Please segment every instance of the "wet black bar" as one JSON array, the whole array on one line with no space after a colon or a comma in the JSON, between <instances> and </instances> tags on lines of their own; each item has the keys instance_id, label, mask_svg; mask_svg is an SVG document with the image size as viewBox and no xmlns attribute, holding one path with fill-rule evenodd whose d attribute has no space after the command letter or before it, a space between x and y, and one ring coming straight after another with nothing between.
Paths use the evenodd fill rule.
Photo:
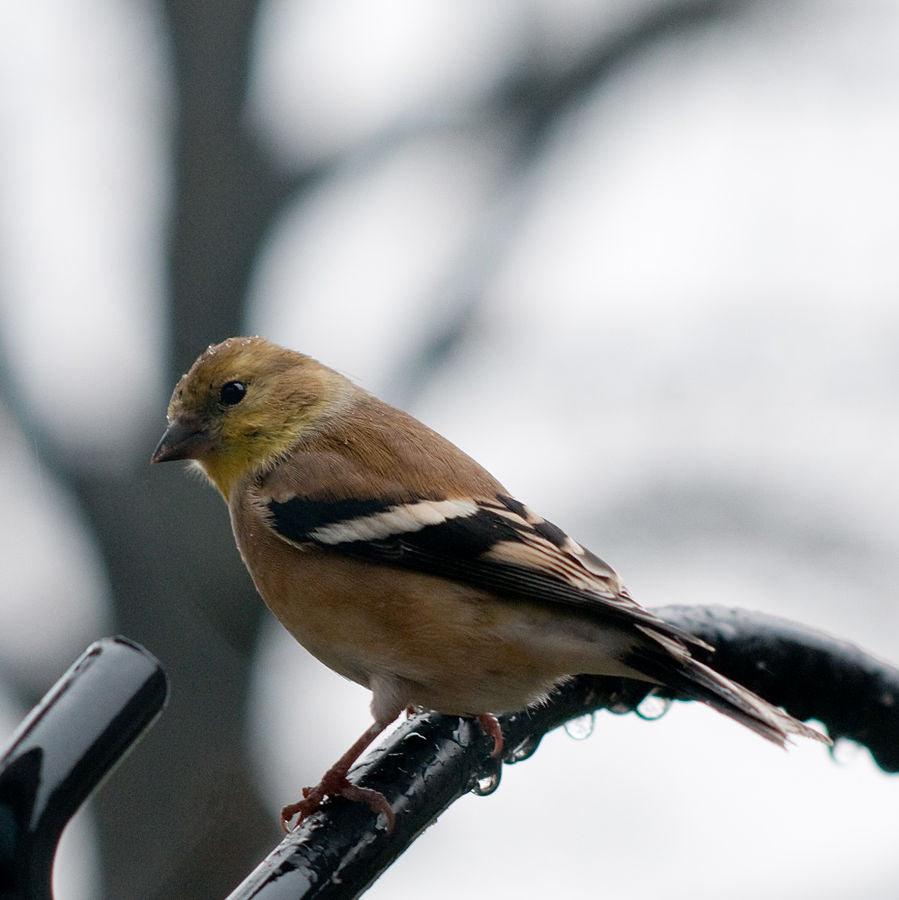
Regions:
<instances>
[{"instance_id":1,"label":"wet black bar","mask_svg":"<svg viewBox=\"0 0 899 900\"><path fill-rule=\"evenodd\" d=\"M0 899L5 900L49 900L52 896L52 864L61 832L76 810L161 712L167 696L166 676L156 659L141 646L123 637L108 637L93 643L60 679L20 725L0 758Z\"/></svg>"}]
</instances>

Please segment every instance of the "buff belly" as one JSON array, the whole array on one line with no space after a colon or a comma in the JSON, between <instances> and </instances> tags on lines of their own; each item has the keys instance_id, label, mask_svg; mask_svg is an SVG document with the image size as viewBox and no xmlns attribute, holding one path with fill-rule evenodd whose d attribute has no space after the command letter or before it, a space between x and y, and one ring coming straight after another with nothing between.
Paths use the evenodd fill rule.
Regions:
<instances>
[{"instance_id":1,"label":"buff belly","mask_svg":"<svg viewBox=\"0 0 899 900\"><path fill-rule=\"evenodd\" d=\"M375 717L392 718L407 706L419 706L450 714L499 713L520 710L542 698L566 676L581 673L636 675L618 663L635 640L616 629L602 628L586 616L563 612L554 604L529 603L498 597L462 583L448 583L435 577L357 559L335 551L291 546L272 534L246 542L237 524L234 530L245 562L263 599L282 624L306 649L334 671L372 690Z\"/></svg>"}]
</instances>

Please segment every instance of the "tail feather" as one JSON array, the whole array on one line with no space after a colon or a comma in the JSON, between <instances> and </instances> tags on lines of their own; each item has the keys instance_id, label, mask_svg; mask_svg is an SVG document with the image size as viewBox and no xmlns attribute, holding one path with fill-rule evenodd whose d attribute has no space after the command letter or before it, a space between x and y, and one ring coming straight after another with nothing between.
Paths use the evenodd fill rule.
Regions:
<instances>
[{"instance_id":1,"label":"tail feather","mask_svg":"<svg viewBox=\"0 0 899 900\"><path fill-rule=\"evenodd\" d=\"M681 645L668 646L673 643L667 636L654 634L650 628L639 628L656 642L656 647L646 647L636 651L629 664L649 678L706 704L740 723L780 747L785 747L792 734L830 744L829 737L803 723L746 688L722 675L707 665L690 656Z\"/></svg>"}]
</instances>

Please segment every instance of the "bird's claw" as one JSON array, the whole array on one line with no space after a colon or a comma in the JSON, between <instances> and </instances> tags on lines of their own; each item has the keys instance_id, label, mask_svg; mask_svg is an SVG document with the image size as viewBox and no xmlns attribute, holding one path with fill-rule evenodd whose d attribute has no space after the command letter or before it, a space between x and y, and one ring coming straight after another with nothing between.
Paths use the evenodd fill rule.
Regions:
<instances>
[{"instance_id":1,"label":"bird's claw","mask_svg":"<svg viewBox=\"0 0 899 900\"><path fill-rule=\"evenodd\" d=\"M340 796L352 801L366 803L375 814L384 814L387 833L392 832L395 822L395 815L385 796L378 791L353 784L346 779L330 779L326 777L318 786L302 788L303 799L283 807L280 816L281 829L288 833L296 829L301 822L320 809L328 797ZM291 822L296 816L296 821L291 827Z\"/></svg>"},{"instance_id":2,"label":"bird's claw","mask_svg":"<svg viewBox=\"0 0 899 900\"><path fill-rule=\"evenodd\" d=\"M484 732L494 740L494 748L490 757L496 759L500 758L504 748L504 740L501 727L499 721L494 715L488 714L477 715L477 719Z\"/></svg>"}]
</instances>

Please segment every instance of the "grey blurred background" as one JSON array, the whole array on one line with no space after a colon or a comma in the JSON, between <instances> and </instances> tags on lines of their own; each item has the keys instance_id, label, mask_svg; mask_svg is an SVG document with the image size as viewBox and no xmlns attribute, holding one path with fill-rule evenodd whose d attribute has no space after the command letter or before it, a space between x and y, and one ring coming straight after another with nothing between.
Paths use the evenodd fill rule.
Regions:
<instances>
[{"instance_id":1,"label":"grey blurred background","mask_svg":"<svg viewBox=\"0 0 899 900\"><path fill-rule=\"evenodd\" d=\"M494 471L516 494L614 564L643 604L718 602L788 615L899 661L899 482L899 5L895 2L729 2L670 0L271 0L264 2L93 0L0 5L0 335L2 359L0 479L6 504L0 543L0 726L4 735L92 639L117 631L146 644L170 672L173 698L163 718L67 831L55 880L59 900L223 897L278 839L277 810L326 768L367 723L367 693L321 668L271 622L241 566L219 496L175 467L148 468L173 382L209 342L254 332L318 357L436 427ZM657 723L600 715L583 743L556 733L488 799L463 798L368 894L374 898L600 895L626 898L895 897L899 784L878 771L863 750L799 747L784 755L708 710L676 707Z\"/></svg>"}]
</instances>

